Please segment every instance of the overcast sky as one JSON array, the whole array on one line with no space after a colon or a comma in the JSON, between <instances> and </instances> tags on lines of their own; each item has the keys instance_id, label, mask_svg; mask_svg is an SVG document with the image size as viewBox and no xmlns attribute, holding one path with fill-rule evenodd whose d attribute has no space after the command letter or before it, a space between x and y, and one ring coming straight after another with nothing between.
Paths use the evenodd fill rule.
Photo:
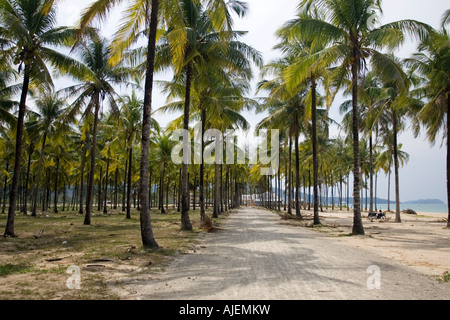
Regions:
<instances>
[{"instance_id":1,"label":"overcast sky","mask_svg":"<svg viewBox=\"0 0 450 320\"><path fill-rule=\"evenodd\" d=\"M410 160L406 167L400 169L400 201L430 198L437 198L446 202L446 189L445 166L446 152L445 148L440 148L440 140L434 148L426 141L424 136L414 139L409 131L400 135L399 142L403 144L403 150L410 154ZM294 17L298 0L247 0L249 7L249 14L241 20L235 20L235 30L249 31L243 40L261 52L266 63L277 57L278 53L272 50L277 41L273 33L285 22ZM450 7L448 0L386 0L382 2L383 14L383 23L404 19L415 19L429 24L438 29L442 13ZM59 7L59 20L61 25L72 25L77 21L80 11L93 1L90 0L65 0ZM116 10L102 28L105 35L109 36L113 34L120 18L121 14L120 10ZM387 198L387 181L382 173L379 178L378 197ZM397 53L401 58L409 57L416 47L415 43L409 42ZM330 116L338 121L341 117L338 111L338 107L342 100L337 99L330 109ZM154 100L154 109L164 104L165 97L159 94L156 89ZM253 125L260 121L265 115L246 114L249 122ZM154 115L156 119L164 126L173 116ZM393 183L392 179L391 192L391 199L393 199Z\"/></svg>"}]
</instances>

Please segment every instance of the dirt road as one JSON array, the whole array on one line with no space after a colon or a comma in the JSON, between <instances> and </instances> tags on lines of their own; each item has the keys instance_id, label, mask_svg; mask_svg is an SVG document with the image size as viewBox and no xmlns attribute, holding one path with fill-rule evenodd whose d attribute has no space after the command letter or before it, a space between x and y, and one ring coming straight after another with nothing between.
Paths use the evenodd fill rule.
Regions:
<instances>
[{"instance_id":1,"label":"dirt road","mask_svg":"<svg viewBox=\"0 0 450 320\"><path fill-rule=\"evenodd\" d=\"M277 214L264 210L248 207L231 214L223 225L223 231L207 234L198 246L196 252L178 257L165 272L131 279L122 279L117 287L118 292L123 299L170 299L174 300L205 299L257 300L343 299L450 299L450 284L441 282L434 278L420 273L395 261L384 258L363 249L347 246L333 238L305 228L284 225Z\"/></svg>"}]
</instances>

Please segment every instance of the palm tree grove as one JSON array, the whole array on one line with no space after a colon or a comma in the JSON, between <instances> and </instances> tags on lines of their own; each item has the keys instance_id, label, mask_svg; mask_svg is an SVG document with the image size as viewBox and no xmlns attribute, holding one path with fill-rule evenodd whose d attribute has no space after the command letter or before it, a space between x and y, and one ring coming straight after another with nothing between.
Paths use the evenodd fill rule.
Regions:
<instances>
[{"instance_id":1,"label":"palm tree grove","mask_svg":"<svg viewBox=\"0 0 450 320\"><path fill-rule=\"evenodd\" d=\"M274 40L270 59L251 41L253 33L241 28L254 10L275 13L285 2L225 0L84 0L74 25L66 25L61 8L76 3L68 0L0 0L0 226L4 235L0 240L0 296L1 300L56 299L234 300L375 299L448 299L450 295L450 166L449 123L450 97L450 8L438 13L440 20L402 19L385 23L386 4L380 0L290 0L289 19L278 21L275 33L264 35ZM408 151L420 138L422 145L444 149L448 157L437 169L446 172L446 197L435 212L424 202L406 202L405 170L416 158ZM179 303L172 311L175 315L231 315L271 312L240 302L241 309L202 309ZM415 49L406 57L399 54L403 46L413 43Z\"/></svg>"}]
</instances>

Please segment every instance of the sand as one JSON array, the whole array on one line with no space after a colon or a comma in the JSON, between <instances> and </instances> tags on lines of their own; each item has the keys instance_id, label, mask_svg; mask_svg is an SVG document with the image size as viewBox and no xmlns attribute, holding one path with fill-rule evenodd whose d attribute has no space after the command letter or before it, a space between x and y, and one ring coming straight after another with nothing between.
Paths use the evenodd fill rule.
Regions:
<instances>
[{"instance_id":1,"label":"sand","mask_svg":"<svg viewBox=\"0 0 450 320\"><path fill-rule=\"evenodd\" d=\"M401 214L402 223L395 223L395 213L386 213L386 221L376 219L368 220L367 213L363 213L363 222L365 230L365 236L338 237L337 241L379 254L380 256L395 260L428 275L441 276L450 271L450 229L446 228L447 214L424 212L418 212L417 215ZM343 211L326 212L320 213L321 223L327 226L322 228L334 235L344 235L350 233L353 221L353 212ZM307 216L312 214L308 211L302 211Z\"/></svg>"},{"instance_id":2,"label":"sand","mask_svg":"<svg viewBox=\"0 0 450 320\"><path fill-rule=\"evenodd\" d=\"M304 220L285 218L284 214L254 207L244 207L231 213L217 232L206 234L191 253L177 256L164 272L139 274L135 277L124 277L111 283L112 290L122 299L169 300L224 300L262 300L369 299L386 299L390 300L405 299L450 299L450 283L438 280L449 268L450 229L444 229L445 224L442 219L430 216L403 217L404 222L400 224L394 223L390 214L387 222L364 220L366 236L348 236L352 223L352 214L347 212L321 213L322 226L312 227L311 213L303 210ZM367 270L376 265L380 272L379 288L372 288L367 284L371 278Z\"/></svg>"}]
</instances>

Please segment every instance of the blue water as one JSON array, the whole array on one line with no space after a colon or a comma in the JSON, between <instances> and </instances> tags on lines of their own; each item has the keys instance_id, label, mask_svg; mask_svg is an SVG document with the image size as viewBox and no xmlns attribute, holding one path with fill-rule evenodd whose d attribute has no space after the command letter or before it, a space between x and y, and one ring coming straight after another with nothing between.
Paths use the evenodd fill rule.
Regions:
<instances>
[{"instance_id":1,"label":"blue water","mask_svg":"<svg viewBox=\"0 0 450 320\"><path fill-rule=\"evenodd\" d=\"M448 208L447 204L400 204L400 210L412 209L413 210L417 212L428 212L439 213L448 214ZM388 205L386 204L377 204L377 210L387 210ZM390 205L390 209L391 211L395 211L395 203L391 203Z\"/></svg>"}]
</instances>

